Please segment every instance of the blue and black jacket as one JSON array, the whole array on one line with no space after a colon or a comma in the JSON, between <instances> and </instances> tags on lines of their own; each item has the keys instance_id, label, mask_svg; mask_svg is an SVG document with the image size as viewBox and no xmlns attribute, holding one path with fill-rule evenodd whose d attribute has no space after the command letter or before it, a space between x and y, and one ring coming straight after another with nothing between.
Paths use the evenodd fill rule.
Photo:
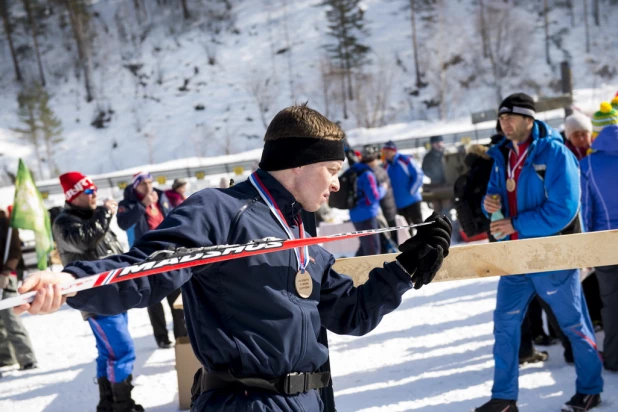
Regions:
<instances>
[{"instance_id":1,"label":"blue and black jacket","mask_svg":"<svg viewBox=\"0 0 618 412\"><path fill-rule=\"evenodd\" d=\"M334 257L319 246L311 246L308 270L313 280L313 292L308 299L299 298L295 290L297 260L293 250L281 251L238 259L136 279L81 292L66 301L74 308L102 314L120 313L134 307L148 307L181 286L189 337L196 356L208 371L230 371L237 375L257 375L267 377L278 377L288 373L316 371L328 358L328 349L317 341L321 325L336 334L364 335L376 327L384 315L399 307L403 293L412 288L410 276L393 262L371 271L365 284L355 288L351 278L333 271ZM251 240L274 236L286 239L286 234L248 180L227 189L206 189L196 193L172 211L158 228L143 235L129 252L92 262L74 262L63 270L81 277L139 263L158 250L180 247L192 248L213 245L246 243ZM262 393L246 396L211 391L200 394L193 411L321 411L322 403L316 390L293 396L287 396ZM299 231L295 221L302 207L287 190L267 172L258 170L259 177L272 195L295 234Z\"/></svg>"},{"instance_id":2,"label":"blue and black jacket","mask_svg":"<svg viewBox=\"0 0 618 412\"><path fill-rule=\"evenodd\" d=\"M368 220L377 216L380 210L380 200L383 199L386 193L386 188L378 183L376 175L370 167L364 163L357 163L350 167L357 173L357 190L356 197L358 199L354 208L350 209L350 220L353 222L360 222Z\"/></svg>"},{"instance_id":3,"label":"blue and black jacket","mask_svg":"<svg viewBox=\"0 0 618 412\"><path fill-rule=\"evenodd\" d=\"M521 170L516 190L517 204L517 215L512 219L513 227L518 233L520 239L549 236L565 232L566 228L572 227L575 222L579 222L580 200L579 170L577 159L563 143L560 134L542 121L535 120L528 153ZM505 138L489 149L488 154L495 160L487 190L488 195L498 194L501 198L502 210L505 217L510 216L506 186L508 153L513 144ZM510 240L509 236L502 240Z\"/></svg>"}]
</instances>

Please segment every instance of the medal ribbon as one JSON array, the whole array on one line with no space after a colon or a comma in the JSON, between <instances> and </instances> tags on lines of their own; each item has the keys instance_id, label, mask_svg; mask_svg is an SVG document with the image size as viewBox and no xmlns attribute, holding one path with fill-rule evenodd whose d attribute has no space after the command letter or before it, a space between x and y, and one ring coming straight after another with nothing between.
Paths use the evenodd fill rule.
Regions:
<instances>
[{"instance_id":1,"label":"medal ribbon","mask_svg":"<svg viewBox=\"0 0 618 412\"><path fill-rule=\"evenodd\" d=\"M250 182L256 189L264 201L268 206L271 212L286 233L289 239L296 239L274 199L268 190L264 185L258 175L255 172L249 176ZM294 250L297 260L299 270L304 273L309 261L309 249L307 245L303 248L295 248ZM296 221L299 227L299 239L303 239L305 236L304 227L301 219L297 219Z\"/></svg>"},{"instance_id":2,"label":"medal ribbon","mask_svg":"<svg viewBox=\"0 0 618 412\"><path fill-rule=\"evenodd\" d=\"M512 168L511 169L510 163L510 159L511 153L515 152L512 149L509 153L509 159L507 163L508 177L508 179L513 180L514 180L514 177L515 171L520 164L526 157L527 153L529 149L529 145L528 147L522 155L517 161L514 167Z\"/></svg>"}]
</instances>

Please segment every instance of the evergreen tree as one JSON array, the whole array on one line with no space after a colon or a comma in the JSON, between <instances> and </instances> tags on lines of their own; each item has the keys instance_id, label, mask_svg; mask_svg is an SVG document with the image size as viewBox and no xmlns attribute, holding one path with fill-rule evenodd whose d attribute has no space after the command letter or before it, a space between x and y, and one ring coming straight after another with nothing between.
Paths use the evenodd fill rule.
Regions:
<instances>
[{"instance_id":1,"label":"evergreen tree","mask_svg":"<svg viewBox=\"0 0 618 412\"><path fill-rule=\"evenodd\" d=\"M39 145L39 125L37 119L37 98L35 89L33 88L21 90L17 97L18 105L18 117L23 127L12 128L11 130L19 135L23 139L29 142L34 148L37 164L38 178L42 178L42 163Z\"/></svg>"},{"instance_id":2,"label":"evergreen tree","mask_svg":"<svg viewBox=\"0 0 618 412\"><path fill-rule=\"evenodd\" d=\"M329 36L333 38L335 42L324 45L334 64L341 71L342 91L342 97L344 108L344 118L347 118L346 99L354 100L352 77L353 71L362 67L369 62L367 55L370 51L370 47L362 44L362 40L369 35L368 30L365 26L364 12L360 6L360 0L325 0L320 4L328 7L326 14L328 22Z\"/></svg>"},{"instance_id":3,"label":"evergreen tree","mask_svg":"<svg viewBox=\"0 0 618 412\"><path fill-rule=\"evenodd\" d=\"M58 168L54 160L53 146L65 140L61 137L62 133L62 124L59 118L54 113L49 105L49 94L43 89L39 90L37 105L37 113L41 132L45 145L48 169L50 176L58 175Z\"/></svg>"}]
</instances>

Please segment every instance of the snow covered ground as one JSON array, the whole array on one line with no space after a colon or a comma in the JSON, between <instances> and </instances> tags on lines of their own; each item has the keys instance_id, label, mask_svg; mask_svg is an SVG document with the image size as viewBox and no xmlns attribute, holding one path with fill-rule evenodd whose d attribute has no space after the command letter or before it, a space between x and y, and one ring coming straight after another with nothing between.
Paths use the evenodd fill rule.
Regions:
<instances>
[{"instance_id":1,"label":"snow covered ground","mask_svg":"<svg viewBox=\"0 0 618 412\"><path fill-rule=\"evenodd\" d=\"M399 309L385 318L379 327L369 334L360 338L332 335L329 339L337 410L341 412L352 411L468 411L484 402L490 395L493 374L492 347L492 313L495 302L496 279L486 279L435 284L408 293ZM77 312L67 307L55 314L41 317L25 316L24 321L31 335L40 364L40 369L26 372L8 371L0 381L0 412L37 412L94 411L98 394L94 378L95 343L88 326ZM138 309L129 312L131 331L135 341L137 354L134 396L149 412L178 411L177 385L174 367L174 351L158 349L153 338L146 310ZM559 411L561 404L574 393L575 374L573 367L564 363L560 346L549 347L550 359L543 364L529 365L520 370L520 394L519 403L521 411ZM618 375L604 373L605 389L601 411L615 411L618 407ZM602 342L602 333L596 337Z\"/></svg>"}]
</instances>

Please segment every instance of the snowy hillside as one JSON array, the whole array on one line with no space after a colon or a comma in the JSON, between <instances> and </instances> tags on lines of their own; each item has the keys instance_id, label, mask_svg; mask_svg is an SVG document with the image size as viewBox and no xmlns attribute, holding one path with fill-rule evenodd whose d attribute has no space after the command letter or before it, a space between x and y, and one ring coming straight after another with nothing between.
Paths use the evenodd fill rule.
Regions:
<instances>
[{"instance_id":1,"label":"snowy hillside","mask_svg":"<svg viewBox=\"0 0 618 412\"><path fill-rule=\"evenodd\" d=\"M423 88L416 88L411 39L409 0L366 0L361 4L369 35L361 41L371 47L370 62L357 82L356 100L348 102L349 119L345 120L336 95L338 81L322 76L327 59L323 45L332 41L327 35L326 7L318 0L230 0L226 2L189 1L192 17L184 21L180 7L160 6L165 1L142 0L143 8L138 14L130 0L88 1L93 11L92 24L96 32L93 45L93 101L86 103L83 78L76 78L76 52L63 8L55 4L46 20L45 36L39 37L52 108L62 122L64 141L55 146L54 161L61 172L78 169L91 175L187 157L228 154L260 147L265 125L280 107L304 101L343 124L348 132L357 127L407 122L406 133L435 122L469 117L471 112L495 108L497 102L496 89L488 59L483 57L479 20L479 4L477 0L419 1L416 19ZM585 53L585 32L582 2L574 2L572 29L570 12L563 1L550 1L549 24L551 66L546 61L541 2L504 2L495 0L484 2L499 11L487 14L489 36L519 39L501 46L510 50L516 62L500 82L502 95L522 90L539 97L558 94L560 62L567 59L572 64L574 88L596 90L591 107L614 95L617 80L615 60L618 50L615 22L618 18L618 5L615 0L599 0L603 9L598 27L590 17L590 53ZM0 168L14 170L18 157L26 157L31 168L36 170L32 148L10 129L19 127L17 97L20 87L16 82L8 47L3 37L0 48ZM232 4L225 22L213 22L208 4ZM27 83L38 79L35 61L31 53L22 66ZM374 104L378 91L386 102L375 120L365 106ZM23 29L16 34L17 45L26 48L31 40ZM109 119L101 130L90 125L98 113ZM16 1L12 13L24 15ZM324 98L325 87L330 92L328 106ZM268 109L260 112L257 99Z\"/></svg>"},{"instance_id":2,"label":"snowy hillside","mask_svg":"<svg viewBox=\"0 0 618 412\"><path fill-rule=\"evenodd\" d=\"M497 283L495 279L434 284L406 294L400 308L386 317L374 331L363 337L347 337L330 334L329 339L337 411L391 412L406 411L439 412L468 411L489 399L493 376L492 337L492 312L494 308ZM24 372L8 371L0 381L0 412L41 412L94 411L98 397L97 387L94 383L96 348L91 331L78 312L67 307L55 314L41 317L25 316L24 320L33 342L40 364L40 369ZM135 386L134 397L150 412L172 412L178 410L177 386L173 350L157 349L145 308L129 310L129 324L136 346ZM528 365L520 369L519 410L529 412L559 411L561 405L574 394L575 370L563 362L561 347L552 345L549 349L550 359L543 364ZM605 388L599 412L616 411L618 403L618 376L604 371ZM602 333L597 336L597 342L602 342Z\"/></svg>"}]
</instances>

